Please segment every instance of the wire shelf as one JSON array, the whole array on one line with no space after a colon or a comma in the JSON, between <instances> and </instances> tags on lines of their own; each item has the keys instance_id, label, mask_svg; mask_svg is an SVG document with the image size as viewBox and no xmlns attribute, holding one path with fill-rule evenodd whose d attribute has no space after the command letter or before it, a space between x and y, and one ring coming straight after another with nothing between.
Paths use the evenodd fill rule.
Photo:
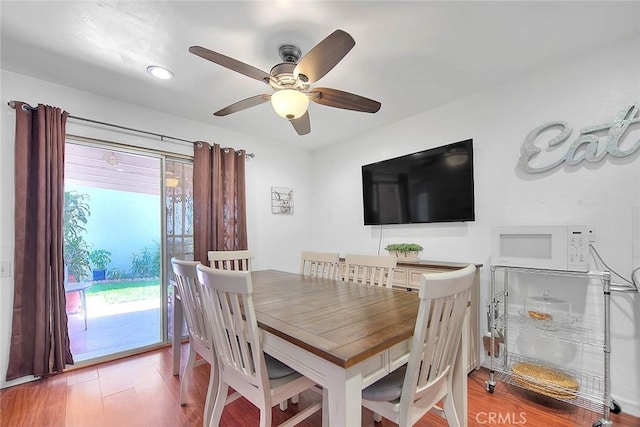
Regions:
<instances>
[{"instance_id":1,"label":"wire shelf","mask_svg":"<svg viewBox=\"0 0 640 427\"><path fill-rule=\"evenodd\" d=\"M492 271L501 271L506 270L517 273L526 273L540 275L547 275L561 277L592 278L590 279L601 279L606 276L610 276L610 272L592 271L582 272L576 271L560 270L540 269L521 267L504 266L498 265L494 265L490 267Z\"/></svg>"},{"instance_id":2,"label":"wire shelf","mask_svg":"<svg viewBox=\"0 0 640 427\"><path fill-rule=\"evenodd\" d=\"M501 381L516 386L525 390L538 393L566 403L578 406L592 411L598 413L602 413L605 406L604 397L604 378L586 373L559 367L546 363L541 363L538 359L527 358L519 355L509 354L506 366L502 364L495 366L497 378ZM566 388L530 377L515 374L512 369L514 364L523 362L541 365L561 371L574 378L578 383L578 391ZM576 396L574 397L561 397L563 396Z\"/></svg>"},{"instance_id":3,"label":"wire shelf","mask_svg":"<svg viewBox=\"0 0 640 427\"><path fill-rule=\"evenodd\" d=\"M491 269L491 301L489 305L488 320L491 336L504 341L504 345L498 346L502 356L490 358L490 375L486 389L492 393L496 378L525 390L592 411L603 415L602 425L612 425L609 418L611 401L610 386L610 299L611 285L611 274L607 271L594 271L582 272L493 265ZM510 291L521 290L509 284L509 273L524 273L537 276L568 277L601 281L604 312L599 317L572 314L569 318L560 317L557 322L533 319L524 314L522 307L509 300L519 298L517 293L511 298ZM527 345L539 338L547 339L552 343L568 343L575 346L580 357L571 364L559 362L566 353L547 353L536 347L518 348L518 339L521 334L535 337ZM523 277L516 280L516 287L529 281ZM513 370L515 363L527 363L531 365L517 366L518 374ZM501 281L498 276L498 272L505 273ZM521 355L520 350L531 354Z\"/></svg>"},{"instance_id":4,"label":"wire shelf","mask_svg":"<svg viewBox=\"0 0 640 427\"><path fill-rule=\"evenodd\" d=\"M571 325L558 325L555 327L551 324L545 325L536 320L527 318L519 314L509 313L507 319L509 331L514 333L523 332L533 334L542 337L559 340L580 345L586 345L593 348L600 349L604 349L604 338L603 334L583 325L582 321L577 317Z\"/></svg>"}]
</instances>

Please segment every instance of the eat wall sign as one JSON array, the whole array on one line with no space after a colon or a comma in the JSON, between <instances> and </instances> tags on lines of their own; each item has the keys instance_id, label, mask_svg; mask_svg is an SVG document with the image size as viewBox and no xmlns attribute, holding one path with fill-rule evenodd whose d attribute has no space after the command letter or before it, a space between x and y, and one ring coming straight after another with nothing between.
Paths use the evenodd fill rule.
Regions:
<instances>
[{"instance_id":1,"label":"eat wall sign","mask_svg":"<svg viewBox=\"0 0 640 427\"><path fill-rule=\"evenodd\" d=\"M534 166L529 163L543 150L534 144L543 132L556 129L561 133L547 141L542 142L549 147L555 147L564 144L569 138L573 130L565 121L554 121L546 123L535 128L525 137L521 149L521 155L518 162L518 166L527 173L538 173L547 171L563 163L570 165L577 165L585 160L594 163L599 161L608 155L620 158L630 156L640 148L640 138L628 148L621 151L620 147L629 126L640 122L638 103L626 106L611 122L594 126L582 128L579 136L568 148L563 157L551 163L540 166ZM595 134L597 131L609 130L603 138Z\"/></svg>"}]
</instances>

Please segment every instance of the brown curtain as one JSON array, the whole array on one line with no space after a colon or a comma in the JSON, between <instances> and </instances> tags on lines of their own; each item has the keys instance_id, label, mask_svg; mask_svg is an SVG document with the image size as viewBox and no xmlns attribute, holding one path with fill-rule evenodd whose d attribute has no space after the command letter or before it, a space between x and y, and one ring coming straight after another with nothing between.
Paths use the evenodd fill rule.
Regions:
<instances>
[{"instance_id":1,"label":"brown curtain","mask_svg":"<svg viewBox=\"0 0 640 427\"><path fill-rule=\"evenodd\" d=\"M207 256L207 250L240 250L247 249L245 177L245 150L238 151L228 148L221 148L217 143L212 146L206 143L196 144L194 151L194 182L193 186L194 220L194 259L208 265Z\"/></svg>"},{"instance_id":2,"label":"brown curtain","mask_svg":"<svg viewBox=\"0 0 640 427\"><path fill-rule=\"evenodd\" d=\"M23 103L16 101L15 164L15 273L12 330L8 368L6 377L7 381L28 375L43 376L64 370L66 364L72 364L65 306L63 246L65 125L68 114L56 108L40 104L36 110Z\"/></svg>"}]
</instances>

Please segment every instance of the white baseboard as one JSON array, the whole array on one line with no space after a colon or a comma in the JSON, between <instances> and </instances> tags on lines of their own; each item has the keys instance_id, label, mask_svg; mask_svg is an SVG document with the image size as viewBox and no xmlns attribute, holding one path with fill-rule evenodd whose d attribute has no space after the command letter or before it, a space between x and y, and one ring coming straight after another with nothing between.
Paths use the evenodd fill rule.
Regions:
<instances>
[{"instance_id":1,"label":"white baseboard","mask_svg":"<svg viewBox=\"0 0 640 427\"><path fill-rule=\"evenodd\" d=\"M30 375L28 376L21 377L19 378L14 380L8 381L4 381L0 382L0 389L6 388L30 382L37 380L38 380L42 377L37 377Z\"/></svg>"},{"instance_id":2,"label":"white baseboard","mask_svg":"<svg viewBox=\"0 0 640 427\"><path fill-rule=\"evenodd\" d=\"M613 399L619 404L622 409L622 412L636 417L640 417L640 402L627 399L620 396L612 395Z\"/></svg>"}]
</instances>

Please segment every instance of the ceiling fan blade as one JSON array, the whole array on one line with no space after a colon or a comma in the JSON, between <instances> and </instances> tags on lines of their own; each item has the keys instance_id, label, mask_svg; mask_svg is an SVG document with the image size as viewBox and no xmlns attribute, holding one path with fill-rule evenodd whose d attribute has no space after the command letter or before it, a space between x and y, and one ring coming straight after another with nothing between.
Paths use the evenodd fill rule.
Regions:
<instances>
[{"instance_id":1,"label":"ceiling fan blade","mask_svg":"<svg viewBox=\"0 0 640 427\"><path fill-rule=\"evenodd\" d=\"M381 103L377 101L351 93L329 88L315 88L309 92L311 100L319 104L332 107L356 111L362 112L375 113L381 108Z\"/></svg>"},{"instance_id":2,"label":"ceiling fan blade","mask_svg":"<svg viewBox=\"0 0 640 427\"><path fill-rule=\"evenodd\" d=\"M304 74L307 78L309 83L313 83L317 81L333 68L353 47L355 43L354 39L347 33L341 30L336 30L319 43L300 59L294 70L294 75Z\"/></svg>"},{"instance_id":3,"label":"ceiling fan blade","mask_svg":"<svg viewBox=\"0 0 640 427\"><path fill-rule=\"evenodd\" d=\"M271 78L270 74L252 66L221 54L199 46L190 46L189 52L196 55L222 66L247 76L268 84Z\"/></svg>"},{"instance_id":4,"label":"ceiling fan blade","mask_svg":"<svg viewBox=\"0 0 640 427\"><path fill-rule=\"evenodd\" d=\"M310 120L308 110L305 114L297 119L290 120L294 128L299 135L305 135L310 133Z\"/></svg>"},{"instance_id":5,"label":"ceiling fan blade","mask_svg":"<svg viewBox=\"0 0 640 427\"><path fill-rule=\"evenodd\" d=\"M270 99L270 95L265 94L261 94L237 102L215 112L213 116L223 116L256 106L268 101Z\"/></svg>"}]
</instances>

